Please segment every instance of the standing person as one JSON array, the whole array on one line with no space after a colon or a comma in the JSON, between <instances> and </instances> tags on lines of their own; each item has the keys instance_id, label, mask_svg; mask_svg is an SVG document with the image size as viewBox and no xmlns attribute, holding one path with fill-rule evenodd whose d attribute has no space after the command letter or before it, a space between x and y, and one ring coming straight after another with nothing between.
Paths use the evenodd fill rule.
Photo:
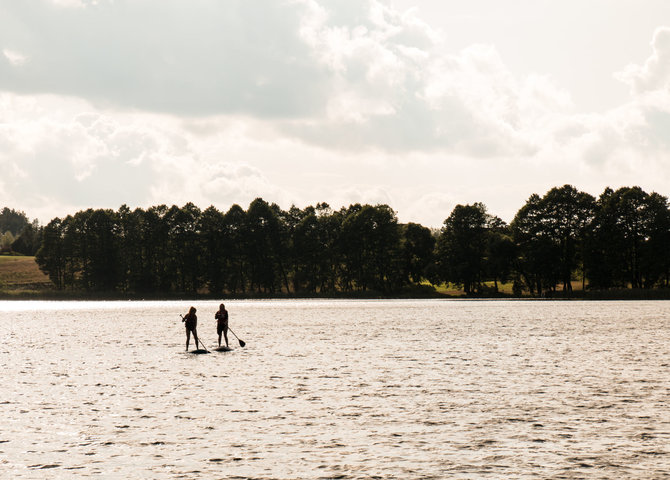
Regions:
<instances>
[{"instance_id":1,"label":"standing person","mask_svg":"<svg viewBox=\"0 0 670 480\"><path fill-rule=\"evenodd\" d=\"M226 347L229 348L227 335L228 327L228 312L225 308L224 303L220 304L219 310L215 314L215 319L217 319L218 346L221 347L221 337L223 333L225 339Z\"/></svg>"},{"instance_id":2,"label":"standing person","mask_svg":"<svg viewBox=\"0 0 670 480\"><path fill-rule=\"evenodd\" d=\"M197 324L196 307L190 307L189 311L186 315L182 317L182 321L185 323L186 333L186 351L188 351L191 331L193 334L196 345L197 350L199 341L197 334Z\"/></svg>"}]
</instances>

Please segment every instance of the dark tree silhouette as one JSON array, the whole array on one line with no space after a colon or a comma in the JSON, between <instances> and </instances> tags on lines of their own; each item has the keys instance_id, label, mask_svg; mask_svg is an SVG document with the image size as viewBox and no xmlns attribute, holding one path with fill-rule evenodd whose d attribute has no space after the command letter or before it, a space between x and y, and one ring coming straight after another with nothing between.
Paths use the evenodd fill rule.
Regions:
<instances>
[{"instance_id":1,"label":"dark tree silhouette","mask_svg":"<svg viewBox=\"0 0 670 480\"><path fill-rule=\"evenodd\" d=\"M639 186L605 190L597 200L569 185L550 189L543 197L533 193L509 225L489 213L482 203L456 206L438 233L415 223L399 224L395 212L387 205L351 205L334 212L326 202L300 209L294 206L286 211L257 197L246 210L235 204L224 214L212 206L202 211L190 202L182 207L161 205L131 211L125 204L116 211L87 209L61 219L56 217L43 228L36 223L25 225L14 245L26 253L41 243L35 260L58 289L89 291L115 291L133 294L276 294L321 294L364 291L392 294L425 280L458 284L470 295L498 289L499 282L514 280L514 292L519 295L524 284L531 295L553 294L559 286L567 296L572 293L572 282L581 275L583 285L591 289L670 287L670 211L667 198L656 193L647 194Z\"/></svg>"},{"instance_id":2,"label":"dark tree silhouette","mask_svg":"<svg viewBox=\"0 0 670 480\"><path fill-rule=\"evenodd\" d=\"M457 205L445 221L437 242L437 259L439 275L441 280L461 286L467 295L480 290L485 277L485 263L487 255L487 239L489 227L489 218L485 207L481 202L470 205Z\"/></svg>"}]
</instances>

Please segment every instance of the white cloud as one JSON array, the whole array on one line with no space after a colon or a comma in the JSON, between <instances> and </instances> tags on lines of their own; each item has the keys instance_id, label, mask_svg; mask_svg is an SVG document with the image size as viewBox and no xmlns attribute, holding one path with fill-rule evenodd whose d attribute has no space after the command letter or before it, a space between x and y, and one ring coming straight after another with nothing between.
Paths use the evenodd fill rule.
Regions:
<instances>
[{"instance_id":1,"label":"white cloud","mask_svg":"<svg viewBox=\"0 0 670 480\"><path fill-rule=\"evenodd\" d=\"M121 108L192 115L246 112L268 117L291 117L312 112L319 104L313 100L321 97L322 72L309 58L309 51L297 34L302 8L297 2L252 2L233 0L222 3L215 0L205 0L194 6L191 2L136 1L120 0L113 2L59 2L60 6L85 4L87 8L53 8L52 1L35 0L28 2L4 2L0 19L0 45L12 45L11 49L30 57L31 69L11 70L0 65L0 89L32 94L47 93L77 96L92 101Z\"/></svg>"},{"instance_id":2,"label":"white cloud","mask_svg":"<svg viewBox=\"0 0 670 480\"><path fill-rule=\"evenodd\" d=\"M122 2L53 11L49 22L21 4L11 4L9 17L21 21L7 24L7 32L16 31L18 22L25 31L10 38L32 60L29 70L0 72L0 88L21 92L79 96L97 105L179 115L248 115L273 121L286 135L329 148L402 150L447 149L485 157L495 153L526 154L535 147L520 131L519 109L529 107L522 83L515 79L493 47L479 44L456 54L445 52L441 35L410 12L400 13L379 0L318 3L314 0L254 3L239 0L226 3L225 9L216 1L204 1L197 9L183 3L147 2ZM560 91L544 88L544 103L565 103Z\"/></svg>"},{"instance_id":3,"label":"white cloud","mask_svg":"<svg viewBox=\"0 0 670 480\"><path fill-rule=\"evenodd\" d=\"M84 8L88 6L94 6L100 3L98 0L49 0L52 4L58 7L65 8Z\"/></svg>"},{"instance_id":4,"label":"white cloud","mask_svg":"<svg viewBox=\"0 0 670 480\"><path fill-rule=\"evenodd\" d=\"M28 57L16 51L6 48L2 50L4 56L9 62L12 66L22 66L28 61Z\"/></svg>"},{"instance_id":5,"label":"white cloud","mask_svg":"<svg viewBox=\"0 0 670 480\"><path fill-rule=\"evenodd\" d=\"M73 98L50 96L19 96L3 92L0 96L0 169L4 174L0 179L0 205L18 206L43 220L91 207L117 208L124 202L132 207L192 202L205 207L212 204L224 209L234 203L247 204L259 196L275 201L288 202L292 198L285 190L270 182L261 170L250 163L257 156L267 158L286 143L258 122L227 118L212 118L203 122L184 122L174 117L137 112L127 113L101 110L90 104Z\"/></svg>"},{"instance_id":6,"label":"white cloud","mask_svg":"<svg viewBox=\"0 0 670 480\"><path fill-rule=\"evenodd\" d=\"M0 203L45 212L44 204L53 205L52 212L99 206L111 207L194 202L203 208L211 204L223 209L236 202L244 206L258 196L286 207L326 201L336 208L355 202L388 203L402 219L439 227L455 204L482 201L508 221L529 194L568 182L597 194L608 184L636 183L659 189L669 180L666 167L670 140L670 28L659 28L653 36L651 55L642 66L631 65L617 76L631 86L631 101L605 113L577 114L571 95L547 74L514 74L494 43L478 43L454 52L445 47L445 36L417 17L415 11L398 12L387 2L373 0L248 2L203 0L196 8L188 2L133 1L97 2L35 0L3 4L0 26L0 76L0 166Z\"/></svg>"},{"instance_id":7,"label":"white cloud","mask_svg":"<svg viewBox=\"0 0 670 480\"><path fill-rule=\"evenodd\" d=\"M65 101L49 97L15 98L8 94L2 94L0 104L14 106L6 115L15 120L0 127L0 143L3 147L0 153L0 167L5 171L15 172L4 185L5 202L9 203L12 197L22 199L22 203L33 208L46 201L56 205L106 205L115 200L121 203L126 200L136 202L143 198L142 183L151 175L150 166L137 165L133 166L128 163L132 157L115 153L115 136L122 135L124 127L108 118L99 118L88 126L81 124L78 114L70 110L86 106L79 102ZM134 132L138 137L141 132Z\"/></svg>"},{"instance_id":8,"label":"white cloud","mask_svg":"<svg viewBox=\"0 0 670 480\"><path fill-rule=\"evenodd\" d=\"M474 45L454 54L445 51L442 36L410 14L401 15L381 3L373 1L361 4L348 18L311 1L309 13L303 16L301 35L310 47L315 58L330 70L333 79L325 116L297 120L285 126L284 132L316 145L347 150L378 149L389 151L445 151L483 158L505 155L530 156L544 139L540 130L548 115L564 114L573 108L569 94L554 85L551 80L539 75L531 75L526 79L516 79L492 45Z\"/></svg>"},{"instance_id":9,"label":"white cloud","mask_svg":"<svg viewBox=\"0 0 670 480\"><path fill-rule=\"evenodd\" d=\"M356 203L376 205L377 204L387 204L391 206L395 204L393 196L384 186L376 185L353 184L338 188L333 192L337 204L346 205Z\"/></svg>"},{"instance_id":10,"label":"white cloud","mask_svg":"<svg viewBox=\"0 0 670 480\"><path fill-rule=\"evenodd\" d=\"M667 91L670 85L670 27L659 27L655 32L651 44L652 50L652 54L642 66L634 64L628 65L623 71L616 74L617 78L630 86L631 90L634 95L639 95L660 90Z\"/></svg>"},{"instance_id":11,"label":"white cloud","mask_svg":"<svg viewBox=\"0 0 670 480\"><path fill-rule=\"evenodd\" d=\"M404 223L415 222L416 224L416 219L423 218L426 226L431 226L435 228L440 227L442 223L457 204L466 202L465 198L456 198L453 194L438 192L432 192L421 195L415 195L408 203L408 205L399 216L399 220Z\"/></svg>"}]
</instances>

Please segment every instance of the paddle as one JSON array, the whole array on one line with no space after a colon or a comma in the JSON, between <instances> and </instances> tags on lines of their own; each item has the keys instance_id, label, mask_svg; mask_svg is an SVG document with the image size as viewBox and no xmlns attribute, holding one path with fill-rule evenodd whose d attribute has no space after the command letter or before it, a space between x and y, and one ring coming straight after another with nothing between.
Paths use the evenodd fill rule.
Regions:
<instances>
[{"instance_id":1,"label":"paddle","mask_svg":"<svg viewBox=\"0 0 670 480\"><path fill-rule=\"evenodd\" d=\"M208 353L211 353L204 345L202 341L199 341L194 331L194 338L196 345L196 349L198 348L198 344L199 342L201 346L203 350L204 350ZM182 322L185 322L186 319L180 314L181 319L182 317Z\"/></svg>"},{"instance_id":2,"label":"paddle","mask_svg":"<svg viewBox=\"0 0 670 480\"><path fill-rule=\"evenodd\" d=\"M240 339L239 338L229 327L228 329L238 340L241 347L245 347L246 343Z\"/></svg>"}]
</instances>

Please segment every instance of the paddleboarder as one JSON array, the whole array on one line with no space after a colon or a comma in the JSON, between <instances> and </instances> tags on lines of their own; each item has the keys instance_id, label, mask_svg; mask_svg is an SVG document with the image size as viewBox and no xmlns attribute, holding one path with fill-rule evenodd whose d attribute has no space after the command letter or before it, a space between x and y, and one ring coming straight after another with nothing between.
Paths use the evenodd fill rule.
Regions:
<instances>
[{"instance_id":1,"label":"paddleboarder","mask_svg":"<svg viewBox=\"0 0 670 480\"><path fill-rule=\"evenodd\" d=\"M225 308L224 304L221 303L219 309L215 314L215 318L217 322L218 346L221 347L221 337L223 333L225 339L225 343L227 348L229 347L227 334L228 328L228 312Z\"/></svg>"},{"instance_id":2,"label":"paddleboarder","mask_svg":"<svg viewBox=\"0 0 670 480\"><path fill-rule=\"evenodd\" d=\"M190 340L190 335L192 331L194 338L196 345L197 350L199 342L196 329L197 325L196 307L190 307L189 311L186 315L182 317L182 321L185 323L186 333L186 351L188 351L189 344Z\"/></svg>"}]
</instances>

